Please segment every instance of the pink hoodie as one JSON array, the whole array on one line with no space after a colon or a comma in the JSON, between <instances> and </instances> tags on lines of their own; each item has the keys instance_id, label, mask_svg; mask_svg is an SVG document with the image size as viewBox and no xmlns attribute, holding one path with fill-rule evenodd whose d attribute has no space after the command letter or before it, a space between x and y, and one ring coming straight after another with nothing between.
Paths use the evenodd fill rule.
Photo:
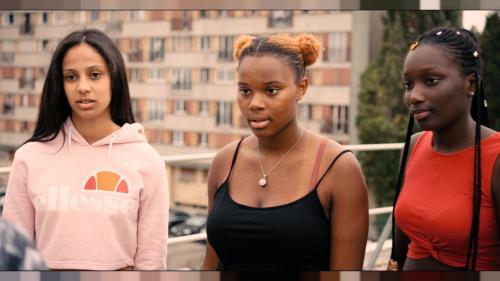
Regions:
<instances>
[{"instance_id":1,"label":"pink hoodie","mask_svg":"<svg viewBox=\"0 0 500 281\"><path fill-rule=\"evenodd\" d=\"M156 151L147 143L140 124L126 124L118 131L90 145L76 130L69 117L64 124L66 138L63 146L63 134L59 133L52 142L31 142L24 145L16 151L9 179L3 214L4 218L22 227L35 242L49 268L56 269L113 270L131 265L140 270L159 270L166 269L169 197L165 167L164 163Z\"/></svg>"}]
</instances>

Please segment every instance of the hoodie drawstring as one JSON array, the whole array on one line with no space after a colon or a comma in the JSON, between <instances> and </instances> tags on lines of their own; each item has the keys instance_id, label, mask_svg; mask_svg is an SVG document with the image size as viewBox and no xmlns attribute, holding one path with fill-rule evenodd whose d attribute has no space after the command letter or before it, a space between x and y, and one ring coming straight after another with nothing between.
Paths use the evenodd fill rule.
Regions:
<instances>
[{"instance_id":1,"label":"hoodie drawstring","mask_svg":"<svg viewBox=\"0 0 500 281\"><path fill-rule=\"evenodd\" d=\"M73 153L72 152L72 144L71 146L72 138L72 129L70 126L69 131L67 138L69 140L67 140L68 142L69 154Z\"/></svg>"},{"instance_id":2,"label":"hoodie drawstring","mask_svg":"<svg viewBox=\"0 0 500 281\"><path fill-rule=\"evenodd\" d=\"M111 153L113 142L116 136L116 134L112 134L110 140L108 148L108 154L107 152L108 160L112 159L111 158Z\"/></svg>"}]
</instances>

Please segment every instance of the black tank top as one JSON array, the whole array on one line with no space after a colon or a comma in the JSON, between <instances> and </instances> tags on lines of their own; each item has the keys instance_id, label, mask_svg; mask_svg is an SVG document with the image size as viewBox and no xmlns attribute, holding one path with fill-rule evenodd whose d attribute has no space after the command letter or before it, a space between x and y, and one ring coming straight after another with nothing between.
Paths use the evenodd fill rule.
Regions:
<instances>
[{"instance_id":1,"label":"black tank top","mask_svg":"<svg viewBox=\"0 0 500 281\"><path fill-rule=\"evenodd\" d=\"M237 203L230 196L228 190L229 186L228 182L241 144L241 139L234 154L229 174L225 181L218 189L214 195L214 204L207 222L207 238L220 259L219 270L236 270L240 271L251 270L329 270L330 250L330 221L325 214L316 189L326 173L341 155L349 150L344 150L332 161L325 172L309 193L297 200L286 204L270 207L261 208L248 206Z\"/></svg>"}]
</instances>

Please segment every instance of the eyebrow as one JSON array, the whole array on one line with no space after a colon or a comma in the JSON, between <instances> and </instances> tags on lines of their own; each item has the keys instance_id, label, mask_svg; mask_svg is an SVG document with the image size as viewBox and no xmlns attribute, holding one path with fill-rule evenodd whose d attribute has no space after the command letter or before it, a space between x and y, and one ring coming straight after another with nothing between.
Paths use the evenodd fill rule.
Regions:
<instances>
[{"instance_id":1,"label":"eyebrow","mask_svg":"<svg viewBox=\"0 0 500 281\"><path fill-rule=\"evenodd\" d=\"M105 68L105 66L103 65L91 65L91 66L84 68L86 69L101 68ZM75 69L71 68L67 68L62 70L64 71L62 72L67 71L75 71Z\"/></svg>"}]
</instances>

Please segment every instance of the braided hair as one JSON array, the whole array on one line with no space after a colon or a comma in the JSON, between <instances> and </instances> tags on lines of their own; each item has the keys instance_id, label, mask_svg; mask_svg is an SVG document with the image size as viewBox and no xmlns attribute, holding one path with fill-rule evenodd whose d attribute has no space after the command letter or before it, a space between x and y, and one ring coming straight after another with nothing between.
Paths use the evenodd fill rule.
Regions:
<instances>
[{"instance_id":1,"label":"braided hair","mask_svg":"<svg viewBox=\"0 0 500 281\"><path fill-rule=\"evenodd\" d=\"M479 44L473 33L463 28L442 27L435 28L419 36L409 49L413 50L421 44L425 44L434 45L442 47L445 52L449 53L461 69L462 75L465 76L473 74L475 77L475 95L473 95L470 113L475 122L475 134L474 153L473 174L472 219L468 245L467 257L464 270L475 270L478 247L478 243L480 216L481 190L482 183L481 180L481 125L487 126L488 118L486 109L487 105L482 84L481 75L482 64ZM397 181L393 206L395 207L400 193L403 180L414 122L414 118L410 114L403 153ZM391 258L395 259L396 254L395 249L395 220L394 207L392 219L392 229L393 245L391 254Z\"/></svg>"}]
</instances>

